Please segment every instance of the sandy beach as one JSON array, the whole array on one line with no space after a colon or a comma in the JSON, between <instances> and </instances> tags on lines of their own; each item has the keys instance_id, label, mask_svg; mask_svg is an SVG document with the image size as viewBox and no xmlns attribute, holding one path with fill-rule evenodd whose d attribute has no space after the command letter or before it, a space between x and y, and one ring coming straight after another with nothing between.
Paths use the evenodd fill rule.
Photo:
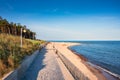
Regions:
<instances>
[{"instance_id":1,"label":"sandy beach","mask_svg":"<svg viewBox=\"0 0 120 80\"><path fill-rule=\"evenodd\" d=\"M23 76L21 80L118 80L120 79L116 79L107 73L97 68L96 67L89 64L88 63L87 59L71 50L68 47L76 45L80 45L80 43L76 43L60 42L51 42L47 44L41 51L37 52L38 55L37 56L32 64L27 70ZM9 79L7 80L11 80L13 79Z\"/></svg>"},{"instance_id":2,"label":"sandy beach","mask_svg":"<svg viewBox=\"0 0 120 80\"><path fill-rule=\"evenodd\" d=\"M64 43L54 42L56 43L52 43L59 52L63 55L73 64L74 64L74 66L78 68L87 78L88 76L88 79L93 80L108 80L106 78L102 73L102 72L95 68L91 66L86 63L86 60L75 54L70 50L67 48L70 46L79 45L79 43L66 43L62 42Z\"/></svg>"},{"instance_id":3,"label":"sandy beach","mask_svg":"<svg viewBox=\"0 0 120 80\"><path fill-rule=\"evenodd\" d=\"M53 50L53 45L50 43L48 44L40 51L32 64L26 72L23 78L19 80L74 80L74 79L70 73L60 59L55 53L54 48Z\"/></svg>"}]
</instances>

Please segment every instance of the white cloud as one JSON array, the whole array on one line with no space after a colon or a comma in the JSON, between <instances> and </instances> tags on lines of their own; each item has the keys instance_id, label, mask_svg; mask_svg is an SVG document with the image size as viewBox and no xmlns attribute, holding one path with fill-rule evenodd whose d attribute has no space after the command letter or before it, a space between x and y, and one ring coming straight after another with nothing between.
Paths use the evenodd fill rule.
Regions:
<instances>
[{"instance_id":1,"label":"white cloud","mask_svg":"<svg viewBox=\"0 0 120 80\"><path fill-rule=\"evenodd\" d=\"M28 24L32 27L30 27L33 31L37 32L37 38L41 39L50 40L111 40L115 39L120 40L120 36L119 38L120 32L120 28L118 22L118 20L114 18L113 20L111 17L111 20L107 19L102 19L102 20L96 17L98 19L90 18L86 18L82 19L80 18L76 18L76 21L75 18L73 20L68 18L69 19L54 20L50 20L46 22L45 21L43 22L39 21L39 22L30 23Z\"/></svg>"}]
</instances>

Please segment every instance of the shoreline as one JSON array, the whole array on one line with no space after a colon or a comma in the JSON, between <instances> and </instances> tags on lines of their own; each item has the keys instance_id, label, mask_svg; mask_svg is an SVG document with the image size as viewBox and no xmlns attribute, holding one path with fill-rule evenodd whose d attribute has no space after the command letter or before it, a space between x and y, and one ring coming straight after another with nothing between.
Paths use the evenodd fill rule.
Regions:
<instances>
[{"instance_id":1,"label":"shoreline","mask_svg":"<svg viewBox=\"0 0 120 80\"><path fill-rule=\"evenodd\" d=\"M80 45L80 43L72 43L72 42L53 42L54 44L59 44L59 45L63 46L73 53L73 54L79 57L81 61L80 61L84 66L86 66L94 76L96 76L98 79L102 79L102 80L119 80L119 78L117 78L116 76L114 76L109 73L105 71L104 71L103 70L97 67L98 66L92 63L89 62L88 59L84 57L84 56L77 53L76 51L70 49L70 46ZM91 64L93 64L92 66ZM79 61L79 60L78 61ZM90 64L89 63L90 63ZM93 66L94 65L94 66Z\"/></svg>"},{"instance_id":2,"label":"shoreline","mask_svg":"<svg viewBox=\"0 0 120 80\"><path fill-rule=\"evenodd\" d=\"M119 80L120 78L120 76L117 74L113 73L110 71L104 68L103 68L100 66L90 62L91 61L87 61L89 60L82 55L78 53L74 50L70 49L71 46L68 46L67 48L80 58L82 61L83 59L83 62L89 69L94 72L92 69L90 69L91 67L95 69L102 74L109 80ZM77 45L72 45L75 46ZM72 43L72 42L71 41L71 43ZM80 45L80 44L79 43L79 45ZM117 77L117 75L118 75L118 76Z\"/></svg>"},{"instance_id":3,"label":"shoreline","mask_svg":"<svg viewBox=\"0 0 120 80\"><path fill-rule=\"evenodd\" d=\"M80 73L82 75L84 75L84 77L88 78L90 80L99 80L99 79L103 80L107 80L105 76L102 75L104 74L98 73L100 72L93 70L96 72L92 72L83 62L85 62L77 55L67 48L70 46L78 45L78 43L74 43L66 42L67 43L63 42L55 42L53 43L55 47L60 53L62 55L68 60L66 61L70 61L71 64L69 66L69 63L65 63L68 64L67 67L72 67L68 70L71 72L71 70L73 74L76 74L73 76L78 76L79 78L78 79L82 78L80 77ZM92 69L94 69L93 67ZM96 74L98 75L95 75Z\"/></svg>"}]
</instances>

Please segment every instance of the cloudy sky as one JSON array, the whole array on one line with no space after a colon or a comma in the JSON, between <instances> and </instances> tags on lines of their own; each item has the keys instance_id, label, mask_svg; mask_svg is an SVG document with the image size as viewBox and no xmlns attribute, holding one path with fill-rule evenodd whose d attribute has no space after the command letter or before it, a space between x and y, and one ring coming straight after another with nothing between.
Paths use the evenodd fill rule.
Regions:
<instances>
[{"instance_id":1,"label":"cloudy sky","mask_svg":"<svg viewBox=\"0 0 120 80\"><path fill-rule=\"evenodd\" d=\"M120 0L0 0L0 16L7 19L10 23L11 21L14 22L24 24L28 26L31 30L37 33L36 37L39 39L50 40L120 40Z\"/></svg>"}]
</instances>

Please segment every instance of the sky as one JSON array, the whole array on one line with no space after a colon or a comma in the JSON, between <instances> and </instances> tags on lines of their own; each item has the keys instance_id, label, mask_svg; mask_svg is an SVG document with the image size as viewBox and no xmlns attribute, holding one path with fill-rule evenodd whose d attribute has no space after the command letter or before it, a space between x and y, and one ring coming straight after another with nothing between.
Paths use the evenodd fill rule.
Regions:
<instances>
[{"instance_id":1,"label":"sky","mask_svg":"<svg viewBox=\"0 0 120 80\"><path fill-rule=\"evenodd\" d=\"M37 33L36 37L39 39L48 40L120 40L120 0L0 0L0 16L7 19L10 22L20 23L28 26L26 27Z\"/></svg>"}]
</instances>

